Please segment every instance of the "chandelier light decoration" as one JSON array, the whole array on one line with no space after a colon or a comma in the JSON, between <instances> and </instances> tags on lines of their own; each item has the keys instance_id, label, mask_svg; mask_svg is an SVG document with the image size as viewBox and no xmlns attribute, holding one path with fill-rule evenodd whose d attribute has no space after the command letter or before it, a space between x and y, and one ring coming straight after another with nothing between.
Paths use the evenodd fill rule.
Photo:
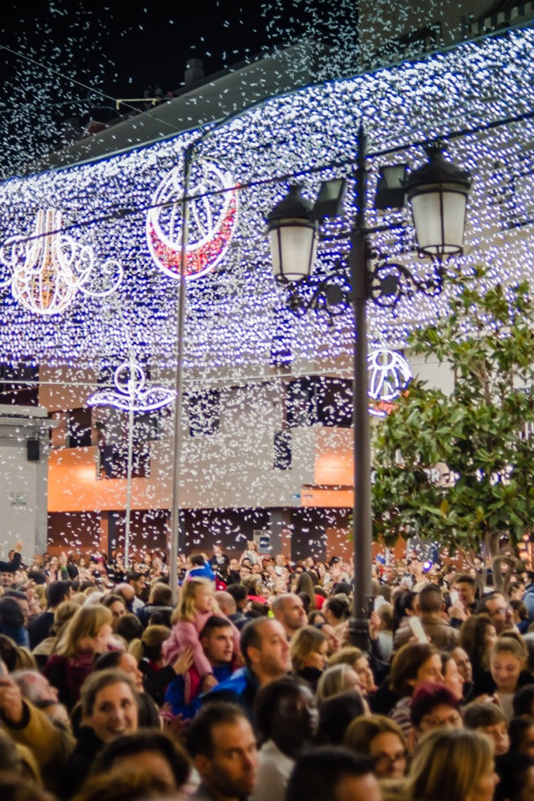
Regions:
<instances>
[{"instance_id":1,"label":"chandelier light decoration","mask_svg":"<svg viewBox=\"0 0 534 801\"><path fill-rule=\"evenodd\" d=\"M116 370L113 377L115 388L99 390L88 397L86 402L88 406L110 406L127 412L147 412L160 409L173 403L175 398L175 392L164 387L155 385L147 385L146 375L141 366L133 361L122 363Z\"/></svg>"},{"instance_id":2,"label":"chandelier light decoration","mask_svg":"<svg viewBox=\"0 0 534 801\"><path fill-rule=\"evenodd\" d=\"M225 256L237 224L237 193L231 173L222 171L213 161L204 161L200 164L193 165L189 193L191 199L188 203L188 233L186 251L185 277L192 280L212 271ZM177 167L162 179L151 200L151 207L147 215L147 239L150 252L155 264L167 274L175 278L180 278L180 265L182 256L183 206L181 200L183 196L183 168Z\"/></svg>"},{"instance_id":3,"label":"chandelier light decoration","mask_svg":"<svg viewBox=\"0 0 534 801\"><path fill-rule=\"evenodd\" d=\"M63 230L62 212L55 209L41 209L37 212L33 234L29 236L15 236L7 239L0 249L0 262L5 269L5 275L0 282L0 288L11 287L14 298L32 313L47 316L62 313L71 305L79 291L94 298L103 297L114 292L122 282L123 270L120 261L111 259L100 264L92 247L78 242Z\"/></svg>"}]
</instances>

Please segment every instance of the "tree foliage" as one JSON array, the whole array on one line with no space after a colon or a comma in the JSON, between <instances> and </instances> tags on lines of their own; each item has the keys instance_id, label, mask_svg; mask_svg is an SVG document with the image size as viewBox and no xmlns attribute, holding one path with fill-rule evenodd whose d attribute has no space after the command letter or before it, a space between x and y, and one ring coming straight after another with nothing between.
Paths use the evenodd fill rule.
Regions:
<instances>
[{"instance_id":1,"label":"tree foliage","mask_svg":"<svg viewBox=\"0 0 534 801\"><path fill-rule=\"evenodd\" d=\"M458 283L447 316L435 326L416 331L409 344L412 352L428 357L453 370L454 387L450 395L415 379L392 413L375 427L373 503L375 536L392 545L398 536L418 535L438 542L452 550L477 552L484 541L494 557L504 537L512 547L534 528L534 434L528 437L528 424L534 424L534 303L528 284L486 287L481 269L469 283Z\"/></svg>"}]
</instances>

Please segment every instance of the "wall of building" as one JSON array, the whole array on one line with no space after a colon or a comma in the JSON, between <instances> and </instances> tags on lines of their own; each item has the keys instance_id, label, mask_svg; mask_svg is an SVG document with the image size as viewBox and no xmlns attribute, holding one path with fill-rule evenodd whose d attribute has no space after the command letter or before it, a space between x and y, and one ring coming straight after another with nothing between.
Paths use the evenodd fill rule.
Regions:
<instances>
[{"instance_id":1,"label":"wall of building","mask_svg":"<svg viewBox=\"0 0 534 801\"><path fill-rule=\"evenodd\" d=\"M48 422L41 416L45 410L28 407L10 407L8 412L0 414L0 543L2 558L7 559L7 553L18 539L23 540L23 558L30 559L35 552L42 552L46 549L47 535L48 430ZM28 451L28 439L33 443Z\"/></svg>"}]
</instances>

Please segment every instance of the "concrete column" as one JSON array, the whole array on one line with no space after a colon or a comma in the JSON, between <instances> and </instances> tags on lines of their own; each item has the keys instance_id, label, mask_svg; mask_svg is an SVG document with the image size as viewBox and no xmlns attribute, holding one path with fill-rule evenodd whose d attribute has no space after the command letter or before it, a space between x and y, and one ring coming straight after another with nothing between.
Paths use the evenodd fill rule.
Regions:
<instances>
[{"instance_id":1,"label":"concrete column","mask_svg":"<svg viewBox=\"0 0 534 801\"><path fill-rule=\"evenodd\" d=\"M286 508L269 509L269 523L271 534L271 543L272 549L271 553L275 555L280 553L291 558L291 530L290 526L291 520L291 509Z\"/></svg>"}]
</instances>

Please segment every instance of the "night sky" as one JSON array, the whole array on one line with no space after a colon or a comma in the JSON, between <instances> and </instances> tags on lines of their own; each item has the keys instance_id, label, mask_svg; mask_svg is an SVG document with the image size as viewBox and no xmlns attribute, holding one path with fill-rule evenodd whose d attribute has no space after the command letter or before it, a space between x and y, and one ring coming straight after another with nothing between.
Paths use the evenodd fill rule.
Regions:
<instances>
[{"instance_id":1,"label":"night sky","mask_svg":"<svg viewBox=\"0 0 534 801\"><path fill-rule=\"evenodd\" d=\"M0 23L0 42L16 50L28 46L38 55L45 56L55 48L72 53L82 43L76 77L87 74L92 66L95 75L103 64L107 64L104 90L110 94L120 96L133 91L142 91L147 84L157 82L164 91L179 89L186 62L191 57L202 58L208 73L213 73L258 52L270 43L261 0L247 0L243 2L228 0L194 0L190 2L137 0L82 3L75 0L31 0L31 3L13 2L3 8ZM4 61L4 76L11 76L21 65L16 56L8 54ZM43 37L41 28L48 25L50 31Z\"/></svg>"},{"instance_id":2,"label":"night sky","mask_svg":"<svg viewBox=\"0 0 534 801\"><path fill-rule=\"evenodd\" d=\"M191 2L162 0L115 0L88 2L84 0L16 0L3 6L0 18L0 178L26 171L33 157L65 145L66 119L77 119L81 132L91 118L107 122L117 117L114 99L142 97L149 86L158 85L164 95L180 90L187 61L192 57L202 59L207 76L233 66L287 40L298 31L301 19L286 14L285 8L296 5L303 9L308 5L304 0L195 0ZM141 110L142 104L132 104ZM121 113L129 112L125 105Z\"/></svg>"}]
</instances>

